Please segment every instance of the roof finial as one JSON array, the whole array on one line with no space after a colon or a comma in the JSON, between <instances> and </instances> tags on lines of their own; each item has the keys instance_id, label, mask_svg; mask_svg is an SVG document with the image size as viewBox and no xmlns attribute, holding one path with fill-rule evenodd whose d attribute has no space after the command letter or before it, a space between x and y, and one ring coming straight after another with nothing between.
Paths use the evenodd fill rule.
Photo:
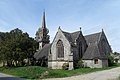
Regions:
<instances>
[{"instance_id":1,"label":"roof finial","mask_svg":"<svg viewBox=\"0 0 120 80\"><path fill-rule=\"evenodd\" d=\"M61 30L61 26L60 27L59 25L58 30Z\"/></svg>"},{"instance_id":2,"label":"roof finial","mask_svg":"<svg viewBox=\"0 0 120 80\"><path fill-rule=\"evenodd\" d=\"M80 26L80 34L82 34L82 31Z\"/></svg>"},{"instance_id":3,"label":"roof finial","mask_svg":"<svg viewBox=\"0 0 120 80\"><path fill-rule=\"evenodd\" d=\"M103 28L102 27L102 32L104 32Z\"/></svg>"},{"instance_id":4,"label":"roof finial","mask_svg":"<svg viewBox=\"0 0 120 80\"><path fill-rule=\"evenodd\" d=\"M81 32L81 28L80 26L80 30Z\"/></svg>"},{"instance_id":5,"label":"roof finial","mask_svg":"<svg viewBox=\"0 0 120 80\"><path fill-rule=\"evenodd\" d=\"M60 27L60 25L58 29L62 29Z\"/></svg>"}]
</instances>

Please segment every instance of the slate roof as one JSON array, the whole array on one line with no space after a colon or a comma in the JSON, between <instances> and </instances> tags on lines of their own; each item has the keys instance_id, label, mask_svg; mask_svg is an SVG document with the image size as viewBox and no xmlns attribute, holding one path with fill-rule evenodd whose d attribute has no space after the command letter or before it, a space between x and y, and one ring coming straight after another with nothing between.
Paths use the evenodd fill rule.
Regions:
<instances>
[{"instance_id":1,"label":"slate roof","mask_svg":"<svg viewBox=\"0 0 120 80\"><path fill-rule=\"evenodd\" d=\"M104 53L100 52L100 50L97 43L99 42L100 37L102 33L103 32L98 32L100 33L97 33L85 36L86 41L88 45L88 47L83 56L82 59L92 59L96 58L103 59L107 59L107 57Z\"/></svg>"},{"instance_id":2,"label":"slate roof","mask_svg":"<svg viewBox=\"0 0 120 80\"><path fill-rule=\"evenodd\" d=\"M65 36L70 43L74 42L73 41L70 33L62 31Z\"/></svg>"},{"instance_id":3,"label":"slate roof","mask_svg":"<svg viewBox=\"0 0 120 80\"><path fill-rule=\"evenodd\" d=\"M100 51L100 50L97 44L99 41L100 37L102 33L103 32L99 32L97 33L96 33L84 36L88 46L82 58L83 59L92 59L96 58L105 59L107 58L105 54L101 52ZM80 33L80 31L75 32L71 33L62 31L63 32L65 36L71 44L72 45L74 45L75 40L77 39Z\"/></svg>"},{"instance_id":4,"label":"slate roof","mask_svg":"<svg viewBox=\"0 0 120 80\"><path fill-rule=\"evenodd\" d=\"M84 36L86 41L88 45L88 46L84 54L83 55L82 59L85 59L83 60L88 59L95 59L93 58L106 59L107 58L105 54L101 53L97 44L99 40L102 33L103 32L99 32L99 33L92 34ZM47 44L43 47L44 48L40 50L35 53L34 58L38 59L37 60L43 57L46 57L47 59L49 51L51 46L51 44ZM75 32L71 33L62 31L65 36L70 43L72 45L76 45L74 43L75 41L78 37L80 33L80 31Z\"/></svg>"},{"instance_id":5,"label":"slate roof","mask_svg":"<svg viewBox=\"0 0 120 80\"><path fill-rule=\"evenodd\" d=\"M85 36L85 38L87 42L87 44L91 43L95 43L99 41L100 35L101 37L102 32L97 33L88 35Z\"/></svg>"},{"instance_id":6,"label":"slate roof","mask_svg":"<svg viewBox=\"0 0 120 80\"><path fill-rule=\"evenodd\" d=\"M84 60L95 59L96 58L103 59L107 59L106 55L105 55L101 53L100 52L97 44L92 43L92 44L89 45L82 58Z\"/></svg>"},{"instance_id":7,"label":"slate roof","mask_svg":"<svg viewBox=\"0 0 120 80\"><path fill-rule=\"evenodd\" d=\"M62 31L67 39L70 43L72 45L74 45L75 41L78 37L80 33L80 31L75 32L71 33Z\"/></svg>"},{"instance_id":8,"label":"slate roof","mask_svg":"<svg viewBox=\"0 0 120 80\"><path fill-rule=\"evenodd\" d=\"M78 37L80 33L80 31L75 32L71 33L71 35L73 42L73 44Z\"/></svg>"},{"instance_id":9,"label":"slate roof","mask_svg":"<svg viewBox=\"0 0 120 80\"><path fill-rule=\"evenodd\" d=\"M46 57L47 58L51 45L52 44L46 44L42 49L38 51L34 54L34 58L37 60L41 58Z\"/></svg>"},{"instance_id":10,"label":"slate roof","mask_svg":"<svg viewBox=\"0 0 120 80\"><path fill-rule=\"evenodd\" d=\"M51 46L51 44L46 44L42 49L38 51L34 54L34 58L37 60L43 57L47 57ZM80 32L79 31L71 33L66 32L62 31L65 36L72 46L73 44L74 46L74 42L77 37L78 37Z\"/></svg>"}]
</instances>

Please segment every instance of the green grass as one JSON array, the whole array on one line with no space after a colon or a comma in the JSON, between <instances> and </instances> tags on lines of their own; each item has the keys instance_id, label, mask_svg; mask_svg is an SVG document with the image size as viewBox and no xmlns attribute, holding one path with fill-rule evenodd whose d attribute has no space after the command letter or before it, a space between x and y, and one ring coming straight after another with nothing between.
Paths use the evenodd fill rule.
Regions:
<instances>
[{"instance_id":1,"label":"green grass","mask_svg":"<svg viewBox=\"0 0 120 80\"><path fill-rule=\"evenodd\" d=\"M54 70L43 67L35 66L22 67L10 68L5 68L1 67L0 70L0 72L12 75L23 78L31 79L46 78L58 78L72 76L83 74L84 74L97 71L105 70L114 68L120 66L120 64L118 64L111 67L101 68L84 68L72 70L66 70L54 69ZM45 74L43 74L47 71L49 73Z\"/></svg>"}]
</instances>

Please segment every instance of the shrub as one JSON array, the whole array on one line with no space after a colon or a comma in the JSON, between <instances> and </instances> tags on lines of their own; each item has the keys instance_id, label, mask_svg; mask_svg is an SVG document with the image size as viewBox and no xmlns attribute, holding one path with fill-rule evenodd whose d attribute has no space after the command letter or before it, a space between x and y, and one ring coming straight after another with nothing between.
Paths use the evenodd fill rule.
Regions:
<instances>
[{"instance_id":1,"label":"shrub","mask_svg":"<svg viewBox=\"0 0 120 80\"><path fill-rule=\"evenodd\" d=\"M78 68L83 68L84 66L84 62L81 60L79 60L77 64Z\"/></svg>"},{"instance_id":2,"label":"shrub","mask_svg":"<svg viewBox=\"0 0 120 80\"><path fill-rule=\"evenodd\" d=\"M113 57L109 55L108 58L108 64L109 66L113 66L114 64L114 58Z\"/></svg>"}]
</instances>

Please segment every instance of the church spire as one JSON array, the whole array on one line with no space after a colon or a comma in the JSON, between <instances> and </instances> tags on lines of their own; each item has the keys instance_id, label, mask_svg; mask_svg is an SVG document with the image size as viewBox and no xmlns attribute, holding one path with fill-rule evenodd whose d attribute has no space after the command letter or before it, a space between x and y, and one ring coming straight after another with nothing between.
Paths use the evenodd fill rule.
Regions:
<instances>
[{"instance_id":1,"label":"church spire","mask_svg":"<svg viewBox=\"0 0 120 80\"><path fill-rule=\"evenodd\" d=\"M45 16L45 10L43 13L42 23L42 27L43 29L46 28Z\"/></svg>"},{"instance_id":2,"label":"church spire","mask_svg":"<svg viewBox=\"0 0 120 80\"><path fill-rule=\"evenodd\" d=\"M38 30L36 34L36 39L39 44L39 49L42 49L44 45L49 43L50 42L49 39L49 34L48 36L49 31L46 26L45 17L45 11L43 12L42 23L42 27L38 29Z\"/></svg>"}]
</instances>

